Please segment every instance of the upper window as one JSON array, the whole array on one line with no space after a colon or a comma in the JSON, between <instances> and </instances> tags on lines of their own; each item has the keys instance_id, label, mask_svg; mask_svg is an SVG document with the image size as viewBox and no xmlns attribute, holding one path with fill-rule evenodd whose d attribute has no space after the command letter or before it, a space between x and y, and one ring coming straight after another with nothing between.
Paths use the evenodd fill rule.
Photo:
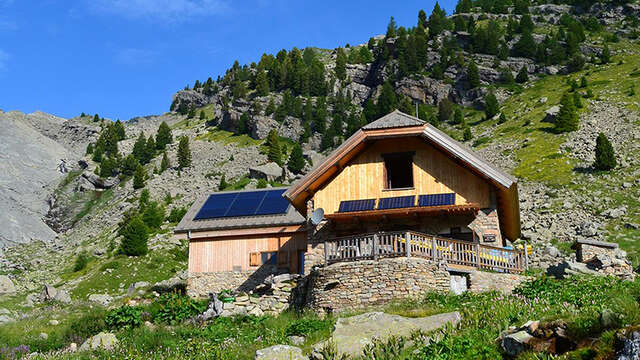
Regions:
<instances>
[{"instance_id":1,"label":"upper window","mask_svg":"<svg viewBox=\"0 0 640 360\"><path fill-rule=\"evenodd\" d=\"M386 177L385 175L385 189L394 189L411 188L414 186L413 177L413 158L414 152L406 152L402 153L396 153L384 154L382 155L384 160Z\"/></svg>"}]
</instances>

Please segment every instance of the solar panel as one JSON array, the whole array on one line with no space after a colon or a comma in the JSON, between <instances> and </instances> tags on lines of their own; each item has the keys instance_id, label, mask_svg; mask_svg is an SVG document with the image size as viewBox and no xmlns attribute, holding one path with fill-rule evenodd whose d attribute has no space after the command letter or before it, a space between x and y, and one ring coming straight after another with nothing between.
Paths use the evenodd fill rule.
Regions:
<instances>
[{"instance_id":1,"label":"solar panel","mask_svg":"<svg viewBox=\"0 0 640 360\"><path fill-rule=\"evenodd\" d=\"M230 205L233 201L237 195L237 193L223 193L219 194L214 194L210 195L194 218L194 220L206 219L213 218L224 217Z\"/></svg>"},{"instance_id":2,"label":"solar panel","mask_svg":"<svg viewBox=\"0 0 640 360\"><path fill-rule=\"evenodd\" d=\"M283 197L283 193L287 190L285 189L274 190L264 191L265 196L256 211L254 215L269 215L276 214L285 213L290 205L287 199Z\"/></svg>"},{"instance_id":3,"label":"solar panel","mask_svg":"<svg viewBox=\"0 0 640 360\"><path fill-rule=\"evenodd\" d=\"M441 194L420 195L418 201L418 206L424 207L428 206L432 206L455 205L455 193L445 193Z\"/></svg>"},{"instance_id":4,"label":"solar panel","mask_svg":"<svg viewBox=\"0 0 640 360\"><path fill-rule=\"evenodd\" d=\"M253 191L249 192L245 192L237 193L236 197L225 215L225 217L244 216L249 216L254 215L260 204L265 195L265 191Z\"/></svg>"},{"instance_id":5,"label":"solar panel","mask_svg":"<svg viewBox=\"0 0 640 360\"><path fill-rule=\"evenodd\" d=\"M415 206L415 196L410 196L393 197L387 198L381 198L378 205L378 210L387 209L404 208L411 207Z\"/></svg>"},{"instance_id":6,"label":"solar panel","mask_svg":"<svg viewBox=\"0 0 640 360\"><path fill-rule=\"evenodd\" d=\"M275 189L277 190L256 191L225 193L214 194L210 195L194 218L196 220L231 217L281 214L286 212L289 206L289 202L282 196L286 189Z\"/></svg>"},{"instance_id":7,"label":"solar panel","mask_svg":"<svg viewBox=\"0 0 640 360\"><path fill-rule=\"evenodd\" d=\"M355 200L341 201L338 212L347 212L362 211L373 210L375 206L375 199L365 199L363 200Z\"/></svg>"}]
</instances>

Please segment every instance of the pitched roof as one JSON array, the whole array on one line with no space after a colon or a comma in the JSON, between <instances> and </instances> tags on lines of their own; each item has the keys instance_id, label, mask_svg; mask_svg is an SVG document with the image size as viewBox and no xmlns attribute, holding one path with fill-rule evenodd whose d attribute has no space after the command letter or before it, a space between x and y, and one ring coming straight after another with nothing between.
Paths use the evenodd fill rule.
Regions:
<instances>
[{"instance_id":1,"label":"pitched roof","mask_svg":"<svg viewBox=\"0 0 640 360\"><path fill-rule=\"evenodd\" d=\"M211 194L218 194L222 192L212 192L204 194L197 199L174 230L174 233L186 233L190 231L202 231L223 230L243 228L251 228L286 225L299 225L305 223L305 219L293 206L289 205L285 213L281 214L229 217L193 220ZM258 189L235 191L229 191L224 193L237 193L251 191L263 191L274 190L274 187L269 189Z\"/></svg>"},{"instance_id":2,"label":"pitched roof","mask_svg":"<svg viewBox=\"0 0 640 360\"><path fill-rule=\"evenodd\" d=\"M383 129L404 127L417 126L425 125L424 121L412 116L408 115L397 110L394 110L393 112L386 115L362 127L363 130Z\"/></svg>"},{"instance_id":3,"label":"pitched roof","mask_svg":"<svg viewBox=\"0 0 640 360\"><path fill-rule=\"evenodd\" d=\"M435 127L415 117L396 111L389 114L365 126L359 130L327 157L325 161L289 188L283 195L299 209L303 209L307 199L311 198L317 189L339 171L364 148L364 143L368 141L394 137L416 136L421 137L452 158L460 161L463 165L494 184L503 194L504 200L513 221L509 226L510 238L518 237L520 233L519 221L519 206L517 196L517 183L515 178L487 161L473 150L457 141Z\"/></svg>"}]
</instances>

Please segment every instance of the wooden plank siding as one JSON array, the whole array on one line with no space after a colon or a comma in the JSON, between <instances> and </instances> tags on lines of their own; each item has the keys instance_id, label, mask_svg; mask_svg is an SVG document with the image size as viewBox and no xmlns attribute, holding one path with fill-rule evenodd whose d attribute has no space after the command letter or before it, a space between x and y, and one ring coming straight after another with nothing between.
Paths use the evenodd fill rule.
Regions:
<instances>
[{"instance_id":1,"label":"wooden plank siding","mask_svg":"<svg viewBox=\"0 0 640 360\"><path fill-rule=\"evenodd\" d=\"M313 198L315 208L323 208L326 214L336 213L342 200L370 199L378 199L384 197L446 193L456 193L456 205L477 204L482 208L490 206L490 184L486 181L421 139L409 138L382 139L377 141L352 160L335 177L316 192ZM415 151L413 159L413 174L414 188L406 190L385 190L385 170L382 154Z\"/></svg>"},{"instance_id":2,"label":"wooden plank siding","mask_svg":"<svg viewBox=\"0 0 640 360\"><path fill-rule=\"evenodd\" d=\"M192 239L189 245L189 266L188 271L192 273L203 272L217 272L255 270L260 266L250 266L250 254L255 252L259 253L266 252L284 252L288 254L286 267L292 272L298 272L298 254L299 250L306 250L307 237L306 232L298 232L286 234L264 234L252 236L214 238L202 238Z\"/></svg>"}]
</instances>

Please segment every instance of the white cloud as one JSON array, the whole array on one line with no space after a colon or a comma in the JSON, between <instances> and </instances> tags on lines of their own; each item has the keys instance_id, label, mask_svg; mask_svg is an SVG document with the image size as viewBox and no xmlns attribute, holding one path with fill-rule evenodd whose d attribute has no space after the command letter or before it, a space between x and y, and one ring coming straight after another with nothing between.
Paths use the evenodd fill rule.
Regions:
<instances>
[{"instance_id":1,"label":"white cloud","mask_svg":"<svg viewBox=\"0 0 640 360\"><path fill-rule=\"evenodd\" d=\"M127 48L117 51L115 57L115 61L120 64L129 66L134 65L147 64L153 62L156 55L156 52L150 50L134 48Z\"/></svg>"},{"instance_id":2,"label":"white cloud","mask_svg":"<svg viewBox=\"0 0 640 360\"><path fill-rule=\"evenodd\" d=\"M169 22L177 22L186 20L190 18L197 17L222 14L228 11L229 7L224 0L96 0L90 2L92 9L101 13L114 15L137 19L144 18Z\"/></svg>"},{"instance_id":3,"label":"white cloud","mask_svg":"<svg viewBox=\"0 0 640 360\"><path fill-rule=\"evenodd\" d=\"M7 68L7 64L9 59L9 54L4 51L1 48L0 51L0 73L4 72Z\"/></svg>"}]
</instances>

